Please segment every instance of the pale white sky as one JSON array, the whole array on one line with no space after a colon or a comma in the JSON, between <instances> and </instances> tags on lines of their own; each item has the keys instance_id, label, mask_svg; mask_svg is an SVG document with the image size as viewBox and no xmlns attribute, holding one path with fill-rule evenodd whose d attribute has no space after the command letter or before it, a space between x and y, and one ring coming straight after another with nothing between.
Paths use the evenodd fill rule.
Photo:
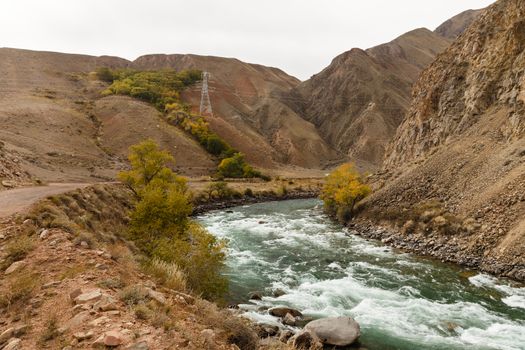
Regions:
<instances>
[{"instance_id":1,"label":"pale white sky","mask_svg":"<svg viewBox=\"0 0 525 350\"><path fill-rule=\"evenodd\" d=\"M5 0L0 3L0 47L7 47L100 55L114 55L132 60L143 54L160 53L189 53L233 57L249 62L278 67L303 80L318 72L330 63L333 57L354 47L367 48L391 40L405 32L420 27L433 29L447 19L467 9L485 7L494 0L441 0L437 1L413 0L257 0Z\"/></svg>"}]
</instances>

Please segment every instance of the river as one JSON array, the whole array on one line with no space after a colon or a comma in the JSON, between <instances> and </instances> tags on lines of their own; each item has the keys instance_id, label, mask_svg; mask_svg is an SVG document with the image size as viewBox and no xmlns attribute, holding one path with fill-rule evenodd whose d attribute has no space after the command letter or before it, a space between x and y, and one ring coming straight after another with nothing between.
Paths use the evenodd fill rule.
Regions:
<instances>
[{"instance_id":1,"label":"river","mask_svg":"<svg viewBox=\"0 0 525 350\"><path fill-rule=\"evenodd\" d=\"M246 316L260 323L280 324L264 310L270 307L280 305L290 306L314 318L345 315L355 318L362 327L361 344L370 350L457 349L484 349L525 350L525 288L517 283L394 250L378 242L366 240L332 221L323 213L320 201L312 199L253 204L205 214L197 218L212 234L229 241L226 275L230 278L229 301L239 303ZM260 301L248 301L247 294L251 291L261 291L266 296ZM277 288L287 293L279 297L271 296Z\"/></svg>"}]
</instances>

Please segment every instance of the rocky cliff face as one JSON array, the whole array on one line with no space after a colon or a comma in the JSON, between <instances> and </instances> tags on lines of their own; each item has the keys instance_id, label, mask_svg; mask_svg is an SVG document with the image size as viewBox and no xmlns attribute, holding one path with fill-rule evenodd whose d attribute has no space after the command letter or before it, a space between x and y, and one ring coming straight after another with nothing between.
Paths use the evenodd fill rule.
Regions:
<instances>
[{"instance_id":1,"label":"rocky cliff face","mask_svg":"<svg viewBox=\"0 0 525 350\"><path fill-rule=\"evenodd\" d=\"M455 261L480 267L489 271L525 280L525 121L525 0L501 0L488 8L421 76L414 88L414 98L406 118L400 126L388 151L384 171L376 183L376 192L368 199L367 208L383 213L392 213L388 219L403 228L404 238L426 253ZM433 206L439 209L428 209Z\"/></svg>"},{"instance_id":2,"label":"rocky cliff face","mask_svg":"<svg viewBox=\"0 0 525 350\"><path fill-rule=\"evenodd\" d=\"M481 116L492 108L499 110L507 108L507 117L502 125L495 132L500 134L502 141L507 141L523 135L524 127L523 117L525 97L525 52L525 2L507 0L498 2L478 18L464 35L433 63L423 74L415 86L413 93L414 100L411 106L408 116L399 128L388 154L386 165L393 166L425 155L434 148L462 135L480 120Z\"/></svg>"}]
</instances>

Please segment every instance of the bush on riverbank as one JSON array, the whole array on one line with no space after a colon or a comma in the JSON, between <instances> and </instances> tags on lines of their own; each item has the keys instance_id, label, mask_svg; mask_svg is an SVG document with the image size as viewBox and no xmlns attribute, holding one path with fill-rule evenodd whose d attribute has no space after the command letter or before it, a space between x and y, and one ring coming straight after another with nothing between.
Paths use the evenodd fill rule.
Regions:
<instances>
[{"instance_id":1,"label":"bush on riverbank","mask_svg":"<svg viewBox=\"0 0 525 350\"><path fill-rule=\"evenodd\" d=\"M191 195L184 180L166 166L174 163L174 159L166 151L160 150L157 144L151 140L147 140L131 147L129 159L133 169L119 173L119 177L135 194L138 200L130 216L129 236L146 256L154 261L161 261L178 266L185 273L187 282L190 289L206 298L213 299L221 298L227 288L227 281L220 273L225 261L224 242L218 240L198 224L188 217L192 212Z\"/></svg>"},{"instance_id":2,"label":"bush on riverbank","mask_svg":"<svg viewBox=\"0 0 525 350\"><path fill-rule=\"evenodd\" d=\"M355 209L357 204L371 193L371 188L365 183L361 174L354 168L353 164L348 163L342 165L329 174L321 192L320 198L323 200L325 209L329 214L337 216L338 220L344 223L350 219L355 213Z\"/></svg>"}]
</instances>

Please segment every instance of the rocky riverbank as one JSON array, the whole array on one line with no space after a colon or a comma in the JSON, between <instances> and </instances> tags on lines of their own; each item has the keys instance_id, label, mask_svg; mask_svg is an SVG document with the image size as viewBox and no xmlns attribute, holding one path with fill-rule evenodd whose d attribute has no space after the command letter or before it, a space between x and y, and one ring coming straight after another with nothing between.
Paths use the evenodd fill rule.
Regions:
<instances>
[{"instance_id":1,"label":"rocky riverbank","mask_svg":"<svg viewBox=\"0 0 525 350\"><path fill-rule=\"evenodd\" d=\"M225 209L244 205L274 201L280 201L296 199L306 199L318 197L319 193L318 191L308 190L310 191L296 191L281 195L274 193L257 194L253 196L244 195L240 198L235 198L212 200L205 202L194 204L193 216L198 215L209 211Z\"/></svg>"},{"instance_id":2,"label":"rocky riverbank","mask_svg":"<svg viewBox=\"0 0 525 350\"><path fill-rule=\"evenodd\" d=\"M444 262L449 262L453 263L492 274L496 276L513 278L518 281L525 282L525 264L518 264L506 263L487 255L471 253L471 244L469 243L468 236L453 236L443 235L437 232L421 233L409 234L400 229L377 224L367 219L357 219L347 224L352 234L359 235L365 238L379 240L383 243L398 249L424 256L430 256L438 259Z\"/></svg>"}]
</instances>

